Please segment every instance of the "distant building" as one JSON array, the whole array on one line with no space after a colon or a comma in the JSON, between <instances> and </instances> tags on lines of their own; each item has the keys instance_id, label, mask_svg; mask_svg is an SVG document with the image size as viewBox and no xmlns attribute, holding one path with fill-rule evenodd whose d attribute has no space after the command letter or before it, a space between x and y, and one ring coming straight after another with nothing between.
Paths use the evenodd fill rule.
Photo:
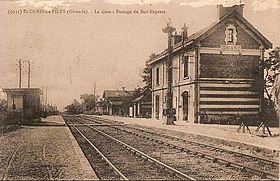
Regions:
<instances>
[{"instance_id":1,"label":"distant building","mask_svg":"<svg viewBox=\"0 0 280 181\"><path fill-rule=\"evenodd\" d=\"M106 110L107 106L106 102L102 100L104 99L101 98L97 100L96 105L96 110L95 114L97 114L101 115L106 114Z\"/></svg>"},{"instance_id":2,"label":"distant building","mask_svg":"<svg viewBox=\"0 0 280 181\"><path fill-rule=\"evenodd\" d=\"M216 120L221 120L236 114L254 116L261 112L261 107L263 92L261 88L261 84L263 77L263 73L260 69L260 63L264 58L264 51L272 47L271 42L264 37L260 32L243 17L243 5L237 5L230 7L225 7L218 5L218 20L214 23L189 37L184 37L184 49L183 46L182 36L174 38L173 55L173 73L172 77L173 81L173 107L176 111L176 117L178 121L187 121L193 123L202 122L201 118L205 113L209 119ZM152 117L163 119L166 107L167 79L167 70L166 66L167 56L166 50L149 63L152 67Z\"/></svg>"},{"instance_id":3,"label":"distant building","mask_svg":"<svg viewBox=\"0 0 280 181\"><path fill-rule=\"evenodd\" d=\"M133 94L133 91L126 91L123 87L123 90L104 90L103 97L102 97L105 102L105 107L104 105L105 111L104 109L104 114L113 115L127 115L128 113L128 105L124 104L128 102L129 102Z\"/></svg>"},{"instance_id":4,"label":"distant building","mask_svg":"<svg viewBox=\"0 0 280 181\"><path fill-rule=\"evenodd\" d=\"M130 108L130 111L129 116L132 117L144 117L149 118L151 117L152 109L152 101L151 90L147 89L144 89L139 95L139 96L132 100L132 104Z\"/></svg>"},{"instance_id":5,"label":"distant building","mask_svg":"<svg viewBox=\"0 0 280 181\"><path fill-rule=\"evenodd\" d=\"M7 98L8 112L15 112L22 113L23 116L27 118L36 118L40 116L41 114L41 97L42 93L41 89L37 88L5 88L4 87L3 92L7 93Z\"/></svg>"}]
</instances>

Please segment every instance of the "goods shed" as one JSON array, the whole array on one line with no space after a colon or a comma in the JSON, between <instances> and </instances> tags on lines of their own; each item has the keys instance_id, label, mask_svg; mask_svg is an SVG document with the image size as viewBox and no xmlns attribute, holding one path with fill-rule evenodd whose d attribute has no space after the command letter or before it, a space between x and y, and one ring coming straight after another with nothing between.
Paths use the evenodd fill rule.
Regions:
<instances>
[{"instance_id":1,"label":"goods shed","mask_svg":"<svg viewBox=\"0 0 280 181\"><path fill-rule=\"evenodd\" d=\"M10 115L16 114L28 119L38 118L41 114L41 100L42 90L38 88L4 88L3 90L7 95L7 99L8 111Z\"/></svg>"}]
</instances>

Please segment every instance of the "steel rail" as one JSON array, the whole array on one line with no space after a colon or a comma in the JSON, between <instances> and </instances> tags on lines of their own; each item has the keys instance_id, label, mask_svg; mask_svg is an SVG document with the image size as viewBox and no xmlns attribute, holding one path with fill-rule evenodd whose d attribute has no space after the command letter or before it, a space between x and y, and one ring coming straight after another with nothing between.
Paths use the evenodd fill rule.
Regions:
<instances>
[{"instance_id":1,"label":"steel rail","mask_svg":"<svg viewBox=\"0 0 280 181\"><path fill-rule=\"evenodd\" d=\"M278 176L269 172L255 168L243 165L233 161L229 161L225 159L206 153L202 152L203 151L192 150L188 148L176 145L172 143L168 143L154 138L151 138L147 136L137 133L131 132L133 131L122 130L119 128L113 127L113 128L130 133L143 138L150 139L151 141L155 141L159 143L165 144L168 146L181 150L186 152L190 152L194 153L198 155L202 158L205 158L210 159L214 162L219 162L226 163L226 166L231 166L237 168L241 168L242 171L249 171L255 174L260 176L258 177L265 178L267 177L274 180L279 178L278 177Z\"/></svg>"},{"instance_id":2,"label":"steel rail","mask_svg":"<svg viewBox=\"0 0 280 181\"><path fill-rule=\"evenodd\" d=\"M260 158L249 154L237 152L237 151L228 150L228 149L218 147L214 146L204 143L200 143L195 141L191 141L181 138L175 137L177 136L172 136L159 133L149 131L145 131L147 130L131 127L130 128L143 131L152 134L156 134L160 136L166 137L167 138L171 138L173 140L175 139L179 141L180 140L184 142L187 142L191 144L193 143L198 145L200 146L204 146L218 150L222 151L226 151L233 154L237 154L239 155L246 156L253 159L257 159L261 161L264 161L270 164L280 165L279 164L279 163L275 161L264 158Z\"/></svg>"},{"instance_id":3,"label":"steel rail","mask_svg":"<svg viewBox=\"0 0 280 181\"><path fill-rule=\"evenodd\" d=\"M255 174L262 178L266 178L267 176L271 179L278 179L278 176L269 172L267 172L263 170L258 169L243 165L233 161L229 161L225 159L206 153L202 152L203 151L192 150L188 148L176 145L172 143L168 143L154 138L151 138L147 136L137 133L131 132L133 131L122 130L119 128L113 127L113 128L130 133L143 138L150 139L151 141L155 141L159 143L165 144L168 146L181 150L186 152L190 152L194 153L198 155L202 158L205 158L210 159L214 162L219 162L226 163L226 166L232 166L236 168L241 168L242 171L246 171L244 170L250 171Z\"/></svg>"},{"instance_id":4,"label":"steel rail","mask_svg":"<svg viewBox=\"0 0 280 181\"><path fill-rule=\"evenodd\" d=\"M257 175L259 175L260 178L264 178L268 177L271 179L278 179L278 176L274 174L267 172L263 170L258 169L243 165L233 161L229 161L225 159L206 153L200 151L188 149L188 148L165 142L157 139L157 142L162 142L162 143L172 147L175 148L189 152L197 153L198 154L203 158L207 158L213 160L213 162L217 162L219 161L227 164L226 165L226 166L230 166L238 168L241 168L242 172L246 170L251 172ZM158 135L170 138L172 138L172 137L178 140L186 141L192 143L197 143L195 142L194 142L167 135L151 132L143 130L144 129L133 128L133 129L145 131L145 132L153 134L158 134ZM125 130L117 127L112 126L112 128L116 129L133 134L140 137L146 138L149 136L141 135L141 134L130 131ZM203 146L207 146L212 148L216 148L220 150L224 150L220 148L205 144L206 145L198 143L198 145ZM224 149L229 152L247 156L248 155L246 155L242 153L231 151ZM156 140L155 138L151 138L152 142ZM251 157L250 155L247 157L256 158L258 157Z\"/></svg>"},{"instance_id":5,"label":"steel rail","mask_svg":"<svg viewBox=\"0 0 280 181\"><path fill-rule=\"evenodd\" d=\"M85 124L83 125L86 126L105 136L111 139L117 143L118 143L125 147L129 150L135 153L137 153L142 157L147 159L171 171L179 177L183 179L193 180L197 180L196 179L179 171L172 167L164 163L159 161L152 157L129 145L107 134L106 133L99 130L89 125Z\"/></svg>"},{"instance_id":6,"label":"steel rail","mask_svg":"<svg viewBox=\"0 0 280 181\"><path fill-rule=\"evenodd\" d=\"M71 123L72 122L68 120L71 126L73 126L78 133L94 148L101 156L109 165L121 178L125 180L130 180L124 176L112 163L108 160L96 146L87 138L86 137L75 125Z\"/></svg>"},{"instance_id":7,"label":"steel rail","mask_svg":"<svg viewBox=\"0 0 280 181\"><path fill-rule=\"evenodd\" d=\"M222 151L226 151L233 154L236 154L249 157L249 158L256 159L262 161L268 162L270 164L275 164L276 166L280 164L279 163L275 161L264 158L257 157L249 154L237 152L238 151L234 151L223 148L218 147L203 143L200 143L195 141L191 141L181 138L175 137L177 136L172 136L159 133L149 131L142 129L132 127L128 127L130 128L143 131L151 134L155 134L166 137L167 138L175 139L179 141L180 140L184 142L193 143L197 144L197 145L209 147L214 149ZM97 119L104 120L102 119L111 121L109 119L99 118ZM88 119L91 119L87 117L85 117ZM96 116L95 118L97 118Z\"/></svg>"}]
</instances>

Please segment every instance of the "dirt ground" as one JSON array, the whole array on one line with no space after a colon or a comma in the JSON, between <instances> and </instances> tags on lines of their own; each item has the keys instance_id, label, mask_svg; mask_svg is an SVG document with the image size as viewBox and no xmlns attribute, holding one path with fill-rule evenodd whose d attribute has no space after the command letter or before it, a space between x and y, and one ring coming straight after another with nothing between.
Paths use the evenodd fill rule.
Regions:
<instances>
[{"instance_id":1,"label":"dirt ground","mask_svg":"<svg viewBox=\"0 0 280 181\"><path fill-rule=\"evenodd\" d=\"M0 142L0 179L3 180L36 179L44 180L63 179L75 179L79 180L90 179L95 179L97 178L94 172L68 129L64 124L60 116L54 116L43 120L41 125L31 126L22 126L18 128L1 135Z\"/></svg>"}]
</instances>

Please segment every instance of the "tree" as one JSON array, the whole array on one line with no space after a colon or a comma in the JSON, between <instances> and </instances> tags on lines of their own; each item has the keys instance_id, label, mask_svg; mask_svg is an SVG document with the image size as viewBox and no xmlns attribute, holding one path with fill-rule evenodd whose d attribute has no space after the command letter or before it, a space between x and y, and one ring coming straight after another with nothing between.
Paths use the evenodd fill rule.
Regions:
<instances>
[{"instance_id":1,"label":"tree","mask_svg":"<svg viewBox=\"0 0 280 181\"><path fill-rule=\"evenodd\" d=\"M271 91L273 96L274 107L276 111L278 116L278 121L280 117L280 75L279 73L275 80L274 84Z\"/></svg>"},{"instance_id":2,"label":"tree","mask_svg":"<svg viewBox=\"0 0 280 181\"><path fill-rule=\"evenodd\" d=\"M81 104L75 99L74 98L74 102L71 104L67 106L66 106L65 110L66 109L68 113L73 114L79 114L83 112L83 108Z\"/></svg>"},{"instance_id":3,"label":"tree","mask_svg":"<svg viewBox=\"0 0 280 181\"><path fill-rule=\"evenodd\" d=\"M4 99L0 99L0 125L4 124L5 120L6 122L7 110L7 101Z\"/></svg>"},{"instance_id":4,"label":"tree","mask_svg":"<svg viewBox=\"0 0 280 181\"><path fill-rule=\"evenodd\" d=\"M150 64L148 64L158 56L154 53L152 53L149 57L148 61L147 59L146 61L146 65L143 71L142 78L143 76L143 82L145 82L146 83L145 88L147 88L151 89L152 87L152 68Z\"/></svg>"},{"instance_id":5,"label":"tree","mask_svg":"<svg viewBox=\"0 0 280 181\"><path fill-rule=\"evenodd\" d=\"M279 53L279 49L277 46L275 49L270 52L269 53L269 57L265 60L264 64L265 76L265 90L266 94L271 101L272 99L272 97L271 90L275 83L275 81L278 75L279 75L280 65Z\"/></svg>"},{"instance_id":6,"label":"tree","mask_svg":"<svg viewBox=\"0 0 280 181\"><path fill-rule=\"evenodd\" d=\"M7 101L4 99L0 99L0 113L6 112L7 110Z\"/></svg>"},{"instance_id":7,"label":"tree","mask_svg":"<svg viewBox=\"0 0 280 181\"><path fill-rule=\"evenodd\" d=\"M280 71L280 63L279 52L280 48L278 47L275 48L275 49L269 52L269 56L264 62L264 77L265 75L264 82L265 80L264 86L264 90L266 94L268 102L267 107L268 110L274 109L278 110L278 115L280 115L279 112L280 112L279 99L279 83L280 79L279 75Z\"/></svg>"},{"instance_id":8,"label":"tree","mask_svg":"<svg viewBox=\"0 0 280 181\"><path fill-rule=\"evenodd\" d=\"M89 94L85 93L81 95L80 94L80 99L83 99L83 101L82 105L85 111L91 111L91 110L95 111L96 103L96 99L97 101L98 96L93 95L95 94Z\"/></svg>"}]
</instances>

